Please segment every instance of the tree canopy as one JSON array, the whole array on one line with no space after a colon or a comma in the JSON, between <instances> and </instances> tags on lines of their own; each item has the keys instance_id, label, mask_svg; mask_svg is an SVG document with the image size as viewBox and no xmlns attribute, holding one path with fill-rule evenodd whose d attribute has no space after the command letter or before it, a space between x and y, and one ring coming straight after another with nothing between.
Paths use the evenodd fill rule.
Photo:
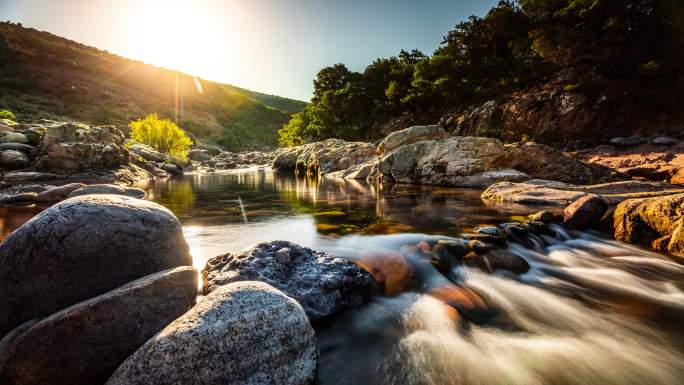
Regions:
<instances>
[{"instance_id":1,"label":"tree canopy","mask_svg":"<svg viewBox=\"0 0 684 385\"><path fill-rule=\"evenodd\" d=\"M503 95L514 90L537 84L560 69L573 68L577 70L576 86L589 88L602 79L629 79L643 82L644 92L651 90L667 94L667 90L680 86L684 63L680 56L684 49L684 7L675 0L503 0L483 17L472 16L447 33L438 49L430 57L417 50L400 52L397 56L377 59L361 72L353 72L342 63L321 69L314 81L314 96L305 109L298 113L280 130L280 143L287 146L334 137L349 139L372 139L376 134L374 127L406 112L420 113L435 108L466 106Z\"/></svg>"}]
</instances>

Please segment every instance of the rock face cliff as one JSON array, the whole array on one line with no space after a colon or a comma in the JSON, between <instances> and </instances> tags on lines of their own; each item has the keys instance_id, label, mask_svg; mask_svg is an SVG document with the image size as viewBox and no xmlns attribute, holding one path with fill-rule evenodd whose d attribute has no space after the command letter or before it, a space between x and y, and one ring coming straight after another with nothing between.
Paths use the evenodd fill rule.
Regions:
<instances>
[{"instance_id":1,"label":"rock face cliff","mask_svg":"<svg viewBox=\"0 0 684 385\"><path fill-rule=\"evenodd\" d=\"M440 120L440 126L454 135L495 137L506 143L529 140L561 148L575 149L608 142L613 137L642 133L652 137L657 134L666 135L682 135L684 127L681 122L681 114L674 116L672 111L661 113L645 104L645 100L640 101L635 89L627 84L606 84L606 88L587 90L574 83L579 76L571 70L559 74L544 85L518 91L501 98L491 100L465 108L458 108L445 113Z\"/></svg>"}]
</instances>

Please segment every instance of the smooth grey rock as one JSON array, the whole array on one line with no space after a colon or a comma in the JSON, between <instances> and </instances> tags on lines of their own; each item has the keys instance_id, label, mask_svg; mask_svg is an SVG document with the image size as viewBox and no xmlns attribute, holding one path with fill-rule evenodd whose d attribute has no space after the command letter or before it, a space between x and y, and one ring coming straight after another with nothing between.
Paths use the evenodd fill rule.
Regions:
<instances>
[{"instance_id":1,"label":"smooth grey rock","mask_svg":"<svg viewBox=\"0 0 684 385\"><path fill-rule=\"evenodd\" d=\"M15 132L8 132L8 133L1 137L0 138L0 143L21 143L25 144L29 142L29 139L23 134Z\"/></svg>"},{"instance_id":2,"label":"smooth grey rock","mask_svg":"<svg viewBox=\"0 0 684 385\"><path fill-rule=\"evenodd\" d=\"M205 161L209 160L211 156L207 150L197 149L193 149L188 152L188 159L196 161Z\"/></svg>"},{"instance_id":3,"label":"smooth grey rock","mask_svg":"<svg viewBox=\"0 0 684 385\"><path fill-rule=\"evenodd\" d=\"M414 126L398 131L393 132L383 139L378 146L377 151L380 156L399 147L421 141L428 140L438 140L445 139L449 136L447 132L437 125L429 125L427 126Z\"/></svg>"},{"instance_id":4,"label":"smooth grey rock","mask_svg":"<svg viewBox=\"0 0 684 385\"><path fill-rule=\"evenodd\" d=\"M79 196L95 194L109 194L127 196L140 199L144 199L147 193L143 190L138 188L109 184L95 184L84 186L69 193L68 198L71 198Z\"/></svg>"},{"instance_id":5,"label":"smooth grey rock","mask_svg":"<svg viewBox=\"0 0 684 385\"><path fill-rule=\"evenodd\" d=\"M109 292L62 310L34 324L16 336L0 355L4 358L0 364L3 375L9 383L27 385L58 384L87 385L105 382L122 362L159 331L189 309L195 300L197 281L196 271L190 266L167 270L146 276Z\"/></svg>"},{"instance_id":6,"label":"smooth grey rock","mask_svg":"<svg viewBox=\"0 0 684 385\"><path fill-rule=\"evenodd\" d=\"M155 272L175 267L192 265L192 259L178 219L167 209L154 203L117 195L88 195L65 200L40 213L7 237L0 247L0 292L12 294L0 296L0 336L5 334L25 321L33 318L46 316L66 307L104 293L133 280Z\"/></svg>"},{"instance_id":7,"label":"smooth grey rock","mask_svg":"<svg viewBox=\"0 0 684 385\"><path fill-rule=\"evenodd\" d=\"M5 150L0 152L0 168L11 170L22 169L28 167L30 163L27 155L22 152L14 150Z\"/></svg>"},{"instance_id":8,"label":"smooth grey rock","mask_svg":"<svg viewBox=\"0 0 684 385\"><path fill-rule=\"evenodd\" d=\"M262 282L237 282L219 288L205 297L187 313L169 325L127 359L107 381L106 385L172 385L188 384L207 385L310 385L314 380L318 355L314 332L301 306L295 301L276 289Z\"/></svg>"},{"instance_id":9,"label":"smooth grey rock","mask_svg":"<svg viewBox=\"0 0 684 385\"><path fill-rule=\"evenodd\" d=\"M33 153L36 149L35 147L27 144L19 143L0 143L0 151L10 150L17 151L21 152L27 155L29 155Z\"/></svg>"},{"instance_id":10,"label":"smooth grey rock","mask_svg":"<svg viewBox=\"0 0 684 385\"><path fill-rule=\"evenodd\" d=\"M627 137L617 137L610 139L609 144L619 147L630 147L645 143L646 139L638 135L634 135Z\"/></svg>"},{"instance_id":11,"label":"smooth grey rock","mask_svg":"<svg viewBox=\"0 0 684 385\"><path fill-rule=\"evenodd\" d=\"M679 141L676 139L668 137L657 137L651 140L650 143L657 145L659 145L670 146L678 143Z\"/></svg>"},{"instance_id":12,"label":"smooth grey rock","mask_svg":"<svg viewBox=\"0 0 684 385\"><path fill-rule=\"evenodd\" d=\"M298 301L302 306L311 320L316 321L350 307L362 305L376 289L376 283L371 275L353 262L309 249L286 241L274 241L269 243L261 243L236 255L226 254L211 258L202 272L205 294L209 294L220 286L239 281L260 281L265 282L281 290Z\"/></svg>"}]
</instances>

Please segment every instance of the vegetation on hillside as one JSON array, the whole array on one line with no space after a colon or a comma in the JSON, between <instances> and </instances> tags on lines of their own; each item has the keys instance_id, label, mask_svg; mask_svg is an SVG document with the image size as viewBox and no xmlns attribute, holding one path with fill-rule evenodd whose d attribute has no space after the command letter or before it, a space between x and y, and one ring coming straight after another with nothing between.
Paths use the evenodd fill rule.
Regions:
<instances>
[{"instance_id":1,"label":"vegetation on hillside","mask_svg":"<svg viewBox=\"0 0 684 385\"><path fill-rule=\"evenodd\" d=\"M446 109L462 108L541 83L551 75L565 69L573 69L574 77L568 87L587 93L621 84L623 88L638 89L633 99L624 103L643 104L644 108L675 109L676 95L681 95L684 82L684 8L678 0L520 0L501 2L483 17L473 16L457 25L447 34L439 48L430 57L418 51L403 51L395 57L377 59L360 73L351 71L342 63L323 68L314 81L314 95L309 105L294 116L280 131L280 142L286 146L333 137L349 139L372 139L380 136L377 127L405 113L430 116Z\"/></svg>"},{"instance_id":2,"label":"vegetation on hillside","mask_svg":"<svg viewBox=\"0 0 684 385\"><path fill-rule=\"evenodd\" d=\"M162 117L173 119L179 114L179 124L196 137L213 140L232 150L251 149L277 145L278 129L289 120L291 114L302 108L305 103L258 93L236 87L193 78L187 75L130 60L47 33L9 23L0 23L0 108L10 108L21 119L47 118L52 119L72 119L94 124L114 124L124 128L129 121L156 111ZM178 99L182 98L182 115L178 108L181 103L177 102L176 83L178 87Z\"/></svg>"},{"instance_id":3,"label":"vegetation on hillside","mask_svg":"<svg viewBox=\"0 0 684 385\"><path fill-rule=\"evenodd\" d=\"M191 139L187 136L185 132L169 119L160 119L157 114L151 114L142 119L136 120L129 123L130 133L130 137L133 142L141 143L150 146L160 152L166 154L178 160L185 161L190 148L193 143Z\"/></svg>"}]
</instances>

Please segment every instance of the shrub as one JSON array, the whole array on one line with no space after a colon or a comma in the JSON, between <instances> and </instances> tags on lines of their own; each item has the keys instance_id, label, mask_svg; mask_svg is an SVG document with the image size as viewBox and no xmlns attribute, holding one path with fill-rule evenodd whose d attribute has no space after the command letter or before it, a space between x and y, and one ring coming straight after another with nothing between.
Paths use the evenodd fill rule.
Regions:
<instances>
[{"instance_id":1,"label":"shrub","mask_svg":"<svg viewBox=\"0 0 684 385\"><path fill-rule=\"evenodd\" d=\"M7 110L0 110L0 119L6 119L15 120L16 118L14 114L11 111Z\"/></svg>"},{"instance_id":2,"label":"shrub","mask_svg":"<svg viewBox=\"0 0 684 385\"><path fill-rule=\"evenodd\" d=\"M148 145L160 152L165 153L174 158L185 161L192 142L185 132L174 123L168 119L161 119L155 114L150 114L144 118L129 123L130 130L130 136L132 141Z\"/></svg>"}]
</instances>

